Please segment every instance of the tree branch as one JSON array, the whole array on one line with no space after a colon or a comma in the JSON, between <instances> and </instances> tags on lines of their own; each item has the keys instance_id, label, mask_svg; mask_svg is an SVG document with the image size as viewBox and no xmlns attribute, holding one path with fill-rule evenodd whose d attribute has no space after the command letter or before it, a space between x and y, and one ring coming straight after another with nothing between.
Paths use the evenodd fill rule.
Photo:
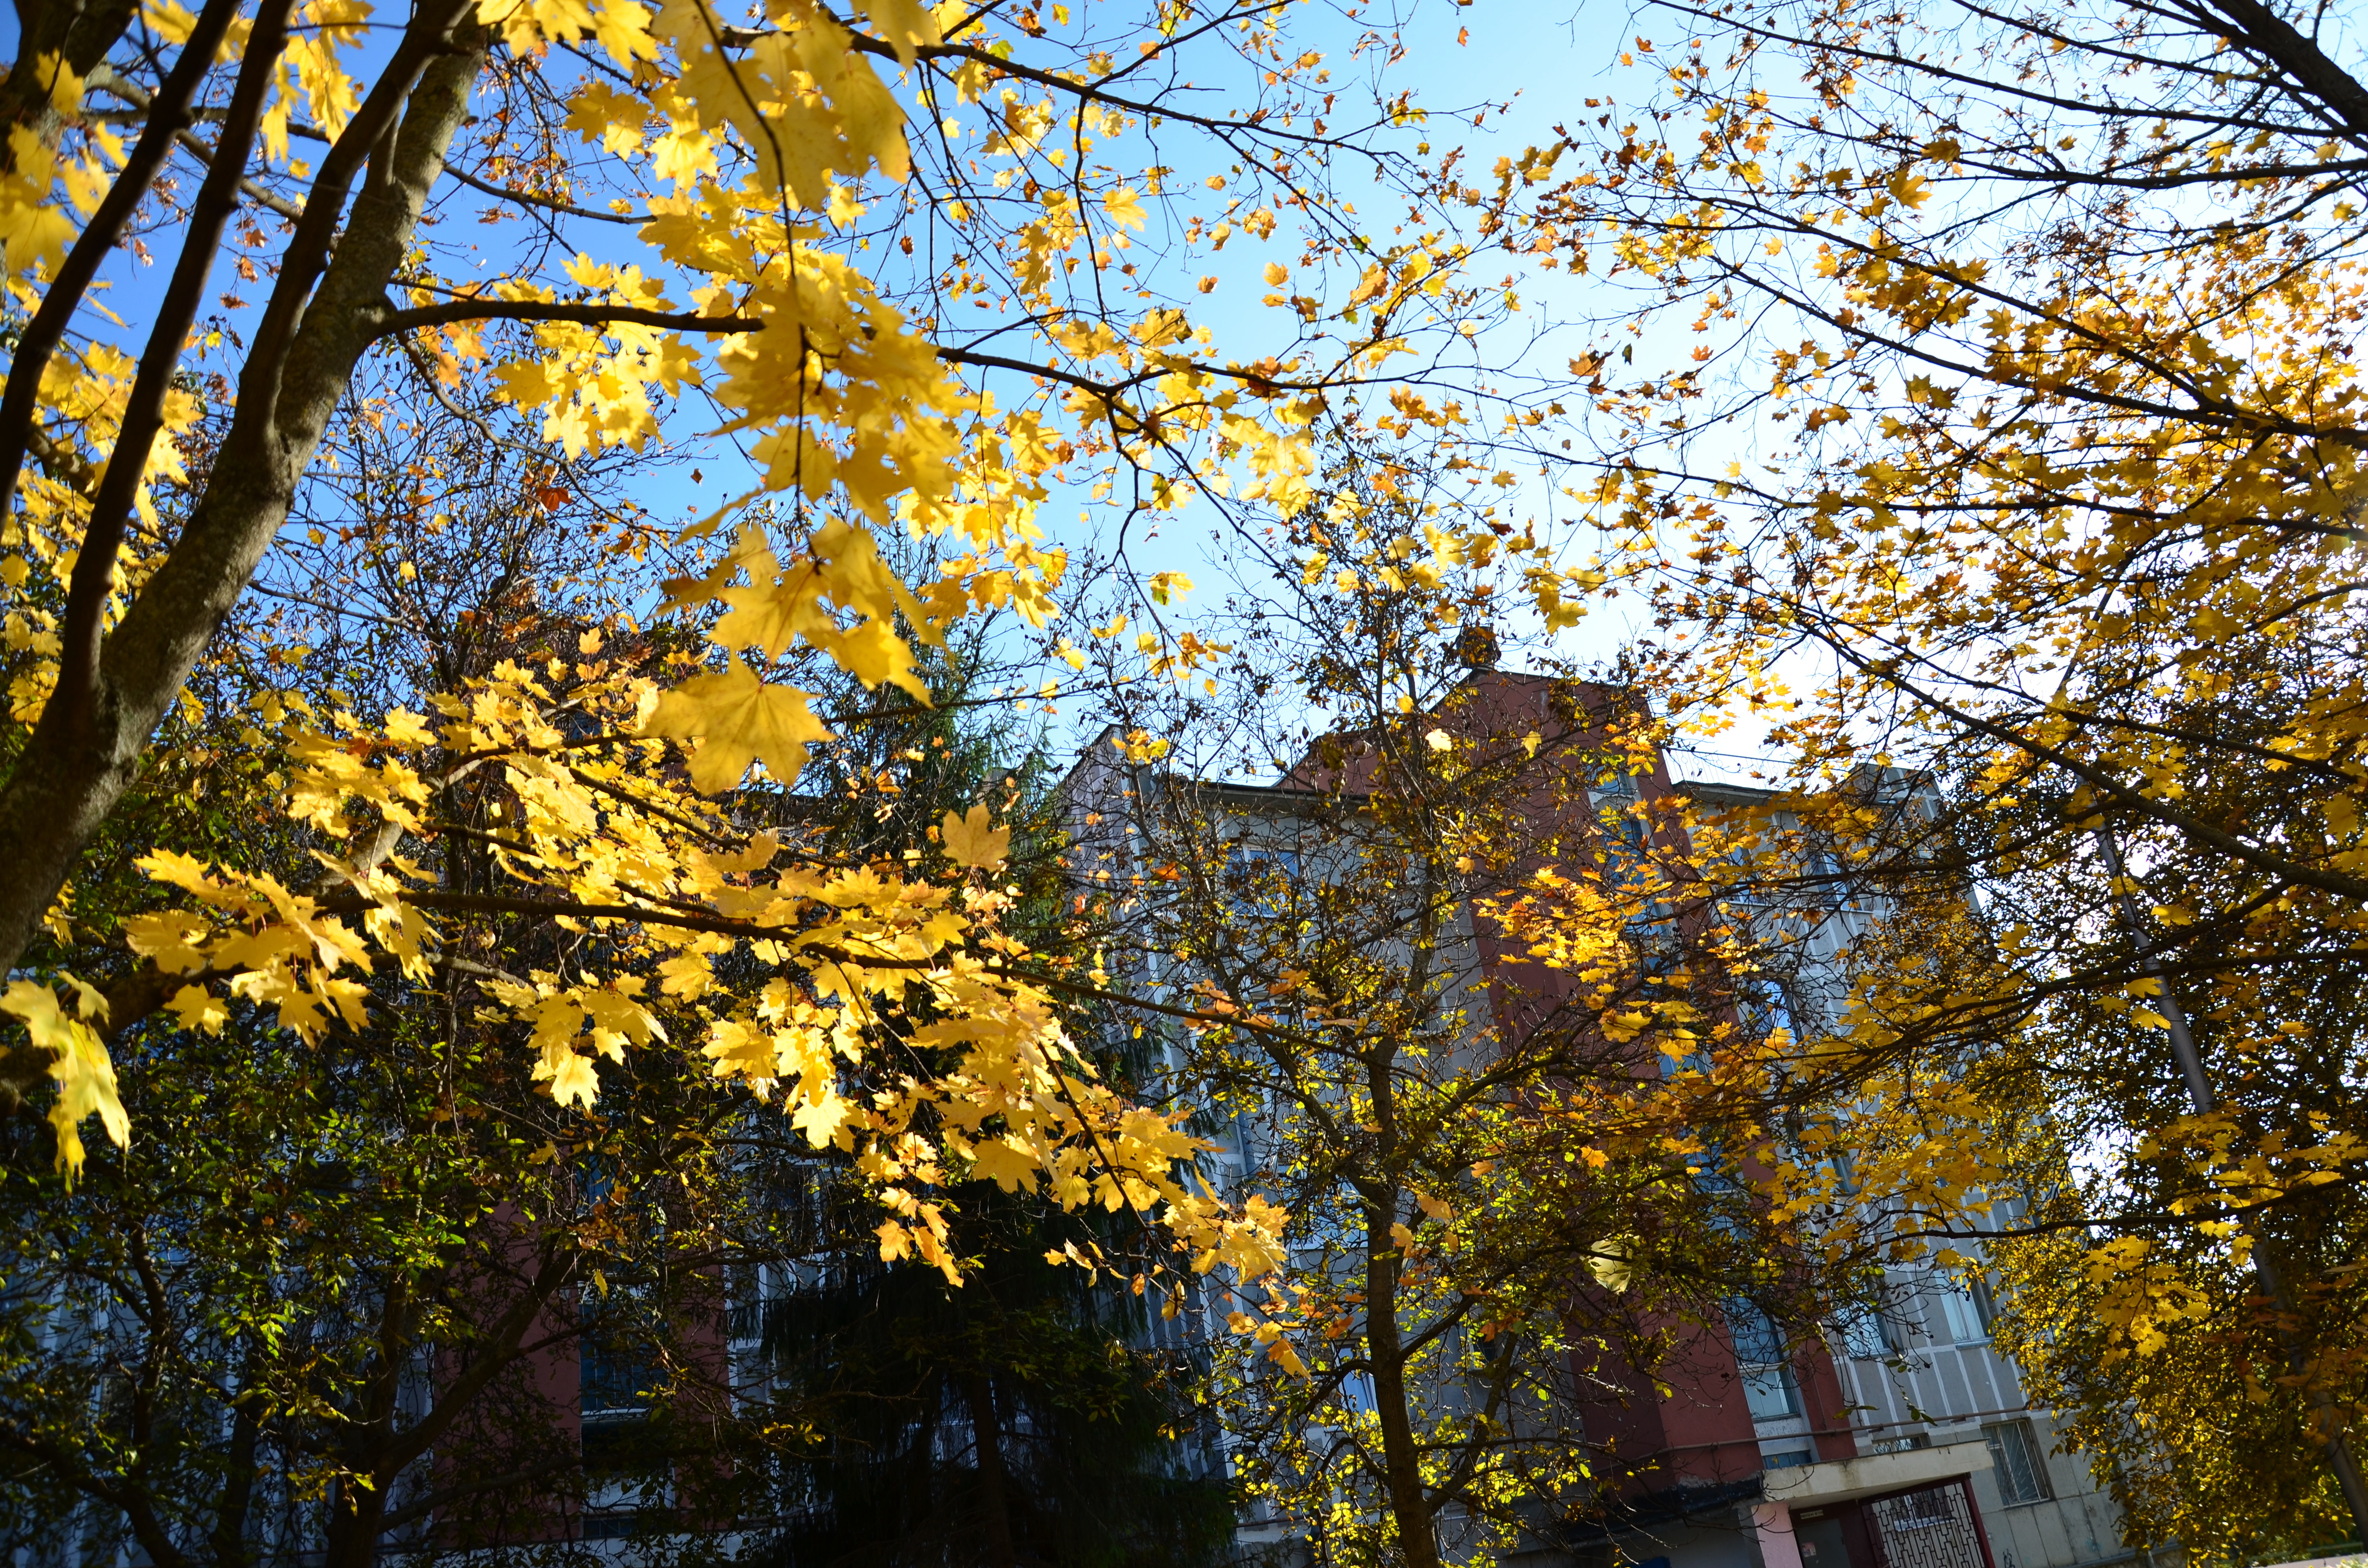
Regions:
<instances>
[{"instance_id":1,"label":"tree branch","mask_svg":"<svg viewBox=\"0 0 2368 1568\"><path fill-rule=\"evenodd\" d=\"M113 250L166 160L177 132L189 124L192 103L239 8L236 0L209 0L194 24L189 40L154 97L149 121L91 219L66 256L18 343L0 400L0 517L9 515L36 412L42 373L100 266Z\"/></svg>"},{"instance_id":2,"label":"tree branch","mask_svg":"<svg viewBox=\"0 0 2368 1568\"><path fill-rule=\"evenodd\" d=\"M256 19L223 125L220 146L197 195L176 265L155 316L120 422L120 429L93 500L63 612L57 684L44 712L62 714L71 744L89 719L104 618L124 536L155 439L162 431L166 400L226 223L236 205L238 177L261 123L266 97L276 74L294 0L267 0ZM0 487L0 511L9 504L5 487ZM152 125L170 123L161 112Z\"/></svg>"},{"instance_id":3,"label":"tree branch","mask_svg":"<svg viewBox=\"0 0 2368 1568\"><path fill-rule=\"evenodd\" d=\"M503 320L528 323L564 323L597 326L611 324L644 325L668 330L716 334L747 333L764 329L761 320L668 312L636 306L503 301L488 299L463 299L435 305L388 310L381 313L369 330L373 340L395 334L465 321Z\"/></svg>"},{"instance_id":4,"label":"tree branch","mask_svg":"<svg viewBox=\"0 0 2368 1568\"><path fill-rule=\"evenodd\" d=\"M495 185L455 167L448 166L444 172L459 183L497 199L541 208L567 215L612 223L637 225L647 222L644 216L604 212L574 205L566 202Z\"/></svg>"},{"instance_id":5,"label":"tree branch","mask_svg":"<svg viewBox=\"0 0 2368 1568\"><path fill-rule=\"evenodd\" d=\"M448 148L464 119L487 46L482 28L453 29L469 11L464 0L427 0L389 70L403 82L381 80L364 107L385 125L395 116L385 92L407 106L379 174L359 198L324 270L294 248L275 289L271 316L243 371L230 428L175 541L104 643L90 707L70 719L54 700L17 754L0 798L0 967L14 967L88 843L133 778L155 729L288 516L297 490L369 343L368 324L409 247ZM335 227L347 170L336 169L351 139L332 149L302 222Z\"/></svg>"},{"instance_id":6,"label":"tree branch","mask_svg":"<svg viewBox=\"0 0 2368 1568\"><path fill-rule=\"evenodd\" d=\"M1098 82L1078 80L999 56L984 48L968 44L944 43L920 46L913 51L919 61L955 61L981 63L996 73L1152 119L1166 119L1208 131L1223 139L1244 132L1303 146L1338 146L1338 138L1278 130L1249 120L1223 119L1124 97L1105 90ZM849 28L849 47L857 53L902 62L895 48L887 42ZM745 49L775 33L775 29L724 27L716 30L719 41L726 47Z\"/></svg>"},{"instance_id":7,"label":"tree branch","mask_svg":"<svg viewBox=\"0 0 2368 1568\"><path fill-rule=\"evenodd\" d=\"M460 1482L385 1514L379 1522L379 1533L382 1537L413 1523L425 1519L440 1508L471 1496L521 1486L580 1468L582 1461L579 1456L553 1458L518 1471Z\"/></svg>"}]
</instances>

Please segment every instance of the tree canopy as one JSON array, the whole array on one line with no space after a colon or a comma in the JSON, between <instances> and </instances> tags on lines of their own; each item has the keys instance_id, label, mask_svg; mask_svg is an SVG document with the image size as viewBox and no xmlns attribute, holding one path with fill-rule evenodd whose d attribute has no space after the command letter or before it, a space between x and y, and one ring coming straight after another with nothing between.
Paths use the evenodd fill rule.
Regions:
<instances>
[{"instance_id":1,"label":"tree canopy","mask_svg":"<svg viewBox=\"0 0 2368 1568\"><path fill-rule=\"evenodd\" d=\"M1137 508L1230 488L1289 510L1304 492L1306 427L1329 388L1355 384L1462 307L1427 239L1378 249L1348 305L1296 313L1286 353L1227 359L1126 256L1162 203L1180 172L1157 155L1180 132L1223 161L1212 248L1296 208L1308 243L1343 253L1352 238L1321 181L1336 154L1388 164L1389 104L1338 111L1328 69L1265 6L1114 18L886 6L846 20L803 4L731 18L702 6L429 6L381 21L364 8L223 4L118 12L18 63L11 92L40 91L9 143L7 254L23 317L10 364L0 489L10 509L14 722L0 837L11 865L0 951L17 961L259 569L286 559L289 528L339 417L488 423L450 391L480 377L497 409L568 460L661 441L678 407L736 447L746 488L679 538L712 541L693 568L644 589L695 619L705 641L663 650L597 629L377 710L303 711L289 808L336 846L315 887L160 852L148 869L185 896L132 934L200 1028L230 986L306 1034L359 1019L367 965L427 974L465 914L541 915L598 934L599 962L505 981L490 1001L532 1029L542 1074L564 1104L595 1093L594 1060L661 1039L644 988L696 1001L722 954L763 949L783 984L748 989L685 1046L780 1093L815 1140L862 1139L893 1206L889 1243L944 1261L929 1189L942 1158L1047 1174L1061 1199L1160 1208L1207 1265L1262 1266L1261 1225L1216 1214L1167 1173L1187 1142L1165 1119L1119 1106L1074 1063L1023 955L994 941L1001 832L975 811L948 828L949 876L815 861L735 818L745 775L787 787L827 733L792 667L803 656L919 696L914 654L964 618L1005 606L1042 625L1066 562L1035 520L1053 483L1126 485ZM860 1052L873 999L917 988L973 1052L950 1080L871 1104L837 1095L830 1064ZM94 1109L123 1136L91 995L80 1013L29 979L10 1004L37 1034L19 1087L54 1075L62 1158ZM456 790L507 793L486 888L427 887L413 846L438 837ZM174 240L169 276L129 319L98 309L101 272ZM225 267L263 292L257 314L202 315L211 277ZM875 531L894 527L932 544L909 582L883 562ZM1212 118L1193 109L1192 71L1219 71L1242 95ZM439 516L432 465L393 511ZM948 1112L943 1142L914 1122L924 1103Z\"/></svg>"},{"instance_id":2,"label":"tree canopy","mask_svg":"<svg viewBox=\"0 0 2368 1568\"><path fill-rule=\"evenodd\" d=\"M1232 1320L1236 1417L1280 1415L1256 1484L1417 1563L1444 1506L1516 1534L1583 1486L1563 1431L1500 1410L1591 1397L1504 1352L1648 1351L1639 1320L1713 1322L1739 1296L1810 1324L1846 1309L1884 1256L1998 1273L2007 1337L2122 1499L2133 1541L2253 1552L2368 1528L2362 1284L2363 807L2359 358L2368 91L2334 19L2280 0L2054 6L1660 0L1591 86L1554 83L1554 132L1478 171L1488 106L1452 106L1406 15L1352 1L758 0L26 0L0 100L0 1085L10 1203L69 1244L73 1290L124 1290L105 1215L145 1207L207 1242L175 1290L222 1298L209 1357L271 1318L280 1213L370 1230L375 1279L439 1280L522 1224L571 1281L609 1242L609 1209L566 1185L616 1160L689 1216L667 1247L741 1222L708 1137L746 1115L861 1198L880 1301L949 1301L971 1276L1038 1301L1017 1236L1167 1307ZM1139 845L1063 885L1037 805L939 719L976 708L1113 726L1093 767L1136 770ZM1300 793L1322 873L1247 850L1227 778ZM1373 1379L1372 1449L1336 1466L1302 1441L1310 1413L1361 1431L1349 1379ZM122 1490L103 1423L70 1442L28 1414L56 1470ZM1767 790L1690 790L1664 765L1738 744ZM289 1471L367 1492L387 1454L325 1459L288 1426ZM1546 706L1520 723L1472 696L1508 650ZM1268 1119L1249 1186L1213 1180L1227 1118ZM974 1382L875 1344L878 1370ZM259 1125L211 1137L222 1101L270 1108ZM1182 564L1242 588L1213 606Z\"/></svg>"},{"instance_id":3,"label":"tree canopy","mask_svg":"<svg viewBox=\"0 0 2368 1568\"><path fill-rule=\"evenodd\" d=\"M2334 1507L2368 1530L2355 1298L2305 1240L2347 1230L2324 1206L2354 1187L2362 1152L2357 1037L2340 1003L2355 986L2361 926L2358 328L2362 85L2334 18L2292 6L2208 3L2016 8L1777 4L1654 8L1677 32L1632 45L1661 68L1631 96L1591 97L1565 121L1564 154L1582 166L1538 204L1535 240L1612 290L1600 329L1662 323L1689 350L1621 386L1597 358L1591 414L1611 462L1587 489L1619 541L1604 568L1649 594L1666 629L1636 653L1678 722L1755 729L1780 780L1823 800L1816 832L1851 852L1850 876L1917 908L1922 939L1868 950L1841 1079L1889 1073L1894 1106L1919 1071L1984 1089L1939 1123L1860 1125L1867 1180L1916 1194L1943 1231L2010 1192L2041 1199L2055 1247L2073 1245L2109 1330L2089 1407L2100 1424L2175 1336L2208 1359L2231 1353L2317 1437ZM2073 1188L2021 1166L2013 1119L2053 1104L2058 1140L2130 1152ZM2247 1509L2195 1487L2154 1527L2193 1544L2243 1537ZM2066 1303L2050 1295L2021 1343L2043 1367ZM1913 811L1866 784L1888 769L1935 787Z\"/></svg>"}]
</instances>

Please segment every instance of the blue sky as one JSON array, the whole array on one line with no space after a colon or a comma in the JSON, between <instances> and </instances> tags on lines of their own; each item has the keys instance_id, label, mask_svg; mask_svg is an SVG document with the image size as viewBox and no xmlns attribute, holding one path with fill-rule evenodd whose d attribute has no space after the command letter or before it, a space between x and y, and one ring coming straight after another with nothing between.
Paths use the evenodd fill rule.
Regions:
<instances>
[{"instance_id":1,"label":"blue sky","mask_svg":"<svg viewBox=\"0 0 2368 1568\"><path fill-rule=\"evenodd\" d=\"M1497 159L1552 138L1554 122L1576 116L1585 97L1648 85L1615 66L1632 13L1591 0L1586 5L1422 5L1405 25L1406 55L1392 74L1434 111L1421 133L1437 152L1461 145L1468 179L1484 180ZM1472 346L1475 360L1498 363L1526 353L1533 366L1556 367L1586 345L1573 324L1611 304L1598 284L1531 269L1519 280L1528 316ZM652 466L640 487L644 503L659 517L689 517L743 487L734 454L706 434L713 422L696 405L685 405L668 422L668 437L686 461ZM1191 299L1196 317L1216 328L1221 353L1247 358L1237 346L1271 339L1287 313L1261 304L1260 252L1244 243L1212 267L1206 255L1175 250L1171 269L1214 273L1221 281L1213 294ZM1206 506L1189 509L1130 538L1130 560L1141 570L1180 570L1213 592L1227 575L1236 551ZM1629 634L1625 605L1601 607L1565 640L1564 651L1581 659L1608 658ZM137 328L141 296L161 284L162 266L141 266L126 258L109 269L108 306ZM1107 540L1107 524L1080 496L1056 498L1046 517L1056 532L1086 544ZM1552 483L1531 475L1508 495L1512 515L1568 516ZM519 230L512 223L474 234L493 267ZM219 312L227 322L251 321L263 290L249 285L245 310ZM237 287L226 264L217 267L214 293L232 293ZM1360 208L1379 221L1392 205L1378 193ZM1481 265L1491 277L1520 265L1497 255ZM1268 251L1287 260L1297 247L1280 233ZM0 18L14 54L14 14ZM1486 107L1478 123L1451 111ZM463 223L450 224L446 237L460 238ZM1310 14L1320 34L1326 12ZM705 482L692 485L694 466Z\"/></svg>"}]
</instances>

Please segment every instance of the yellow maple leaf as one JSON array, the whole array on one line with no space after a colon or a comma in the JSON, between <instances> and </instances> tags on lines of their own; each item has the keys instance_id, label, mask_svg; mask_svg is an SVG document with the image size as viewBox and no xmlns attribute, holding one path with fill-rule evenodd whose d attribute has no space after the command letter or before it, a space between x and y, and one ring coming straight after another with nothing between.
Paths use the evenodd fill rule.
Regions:
<instances>
[{"instance_id":1,"label":"yellow maple leaf","mask_svg":"<svg viewBox=\"0 0 2368 1568\"><path fill-rule=\"evenodd\" d=\"M713 1061L712 1073L718 1077L736 1075L752 1079L768 1079L778 1075L780 1068L777 1051L772 1038L736 1019L719 1019L710 1026L710 1040L701 1052Z\"/></svg>"},{"instance_id":2,"label":"yellow maple leaf","mask_svg":"<svg viewBox=\"0 0 2368 1568\"><path fill-rule=\"evenodd\" d=\"M154 0L142 7L142 20L154 31L167 41L176 45L186 44L194 30L196 20L195 14L174 0Z\"/></svg>"},{"instance_id":3,"label":"yellow maple leaf","mask_svg":"<svg viewBox=\"0 0 2368 1568\"><path fill-rule=\"evenodd\" d=\"M192 984L182 986L165 1005L179 1017L182 1028L217 1035L229 1017L226 1006L203 987Z\"/></svg>"},{"instance_id":4,"label":"yellow maple leaf","mask_svg":"<svg viewBox=\"0 0 2368 1568\"><path fill-rule=\"evenodd\" d=\"M0 1010L26 1021L34 1044L54 1053L47 1072L60 1085L59 1098L47 1116L57 1138L57 1164L70 1180L80 1171L85 1156L78 1125L86 1116L97 1112L111 1141L120 1148L128 1146L129 1118L120 1099L115 1072L104 1043L86 1021L66 1015L51 987L30 981L17 981L0 997Z\"/></svg>"},{"instance_id":5,"label":"yellow maple leaf","mask_svg":"<svg viewBox=\"0 0 2368 1568\"><path fill-rule=\"evenodd\" d=\"M942 41L941 31L930 11L916 0L859 0L859 6L882 40L890 44L901 64L909 67L914 62L917 48L935 46Z\"/></svg>"},{"instance_id":6,"label":"yellow maple leaf","mask_svg":"<svg viewBox=\"0 0 2368 1568\"><path fill-rule=\"evenodd\" d=\"M597 80L578 85L571 94L564 125L587 142L597 142L609 153L626 155L639 152L645 140L648 106L641 97Z\"/></svg>"},{"instance_id":7,"label":"yellow maple leaf","mask_svg":"<svg viewBox=\"0 0 2368 1568\"><path fill-rule=\"evenodd\" d=\"M735 657L728 670L695 676L661 697L643 729L646 734L698 743L689 768L693 786L704 793L717 793L738 785L752 761L760 761L782 785L793 781L803 767L810 744L831 738L831 732L811 711L807 694L793 687L766 685L753 670Z\"/></svg>"},{"instance_id":8,"label":"yellow maple leaf","mask_svg":"<svg viewBox=\"0 0 2368 1568\"><path fill-rule=\"evenodd\" d=\"M985 805L973 805L965 817L958 818L951 812L945 813L941 825L942 839L949 855L957 864L966 868L994 870L1003 866L1010 837L1009 827L993 827Z\"/></svg>"},{"instance_id":9,"label":"yellow maple leaf","mask_svg":"<svg viewBox=\"0 0 2368 1568\"><path fill-rule=\"evenodd\" d=\"M426 717L397 708L387 714L383 726L385 738L389 744L403 746L423 746L435 744L435 733Z\"/></svg>"},{"instance_id":10,"label":"yellow maple leaf","mask_svg":"<svg viewBox=\"0 0 2368 1568\"><path fill-rule=\"evenodd\" d=\"M548 1080L550 1093L556 1105L566 1107L579 1102L588 1107L597 1101L598 1086L593 1060L569 1048L548 1052L533 1072L535 1077Z\"/></svg>"},{"instance_id":11,"label":"yellow maple leaf","mask_svg":"<svg viewBox=\"0 0 2368 1568\"><path fill-rule=\"evenodd\" d=\"M1110 190L1103 196L1103 206L1111 222L1122 227L1142 230L1147 226L1147 214L1133 187L1121 186Z\"/></svg>"},{"instance_id":12,"label":"yellow maple leaf","mask_svg":"<svg viewBox=\"0 0 2368 1568\"><path fill-rule=\"evenodd\" d=\"M991 1139L978 1142L973 1149L973 1175L975 1179L992 1179L1007 1193L1024 1187L1030 1192L1035 1191L1039 1160L1031 1153L1003 1139Z\"/></svg>"},{"instance_id":13,"label":"yellow maple leaf","mask_svg":"<svg viewBox=\"0 0 2368 1568\"><path fill-rule=\"evenodd\" d=\"M138 955L150 959L165 973L191 973L204 967L205 958L200 945L210 934L204 922L184 912L165 911L127 916L123 923L128 946Z\"/></svg>"}]
</instances>

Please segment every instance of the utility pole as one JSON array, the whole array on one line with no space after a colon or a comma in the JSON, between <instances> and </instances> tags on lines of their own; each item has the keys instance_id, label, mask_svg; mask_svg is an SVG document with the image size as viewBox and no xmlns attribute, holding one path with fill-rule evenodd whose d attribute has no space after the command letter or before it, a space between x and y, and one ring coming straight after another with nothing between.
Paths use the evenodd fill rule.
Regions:
<instances>
[{"instance_id":1,"label":"utility pole","mask_svg":"<svg viewBox=\"0 0 2368 1568\"><path fill-rule=\"evenodd\" d=\"M2170 977L2158 957L2147 951L2142 961L2146 973L2157 982L2158 1005L2194 1115L2208 1115L2217 1105L2214 1085ZM2368 1542L2368 1481L2343 1433L2340 1414L2327 1390L2305 1383L2324 1437L2325 1454L2346 1499L2358 1538ZM2253 1263L2263 1291L2279 1315L2279 1333L2286 1346L2291 1369L2298 1379L2306 1379L2308 1357L2291 1325L2296 1315L2293 1301L2266 1237L2254 1237ZM2147 938L2110 821L2100 819L2096 835L2129 937L2143 953L2147 949Z\"/></svg>"}]
</instances>

